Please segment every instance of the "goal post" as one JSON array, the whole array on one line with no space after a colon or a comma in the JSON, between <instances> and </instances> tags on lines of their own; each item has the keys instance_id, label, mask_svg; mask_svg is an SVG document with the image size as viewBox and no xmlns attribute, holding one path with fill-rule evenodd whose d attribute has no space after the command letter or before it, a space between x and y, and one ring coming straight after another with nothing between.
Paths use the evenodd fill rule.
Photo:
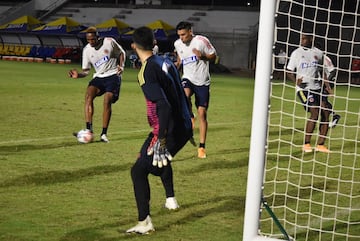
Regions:
<instances>
[{"instance_id":1,"label":"goal post","mask_svg":"<svg viewBox=\"0 0 360 241\"><path fill-rule=\"evenodd\" d=\"M264 167L267 126L267 117L269 100L271 68L272 51L274 32L274 24L276 0L262 0L260 7L259 25L256 64L255 81L251 135L247 187L247 191L245 205L245 215L244 222L243 241L252 241L259 240L260 236L258 236L261 203Z\"/></svg>"},{"instance_id":2,"label":"goal post","mask_svg":"<svg viewBox=\"0 0 360 241\"><path fill-rule=\"evenodd\" d=\"M324 1L302 0L261 0L257 49L253 107L243 232L243 241L268 241L285 240L308 241L351 241L360 240L360 26L360 0L332 0ZM311 136L311 152L303 152L304 137L306 133L306 124L310 117L297 97L295 83L288 79L286 67L292 52L299 47L301 34L309 31L313 38L313 46L319 48L325 56L333 62L336 73L333 83L333 95L327 97L333 106L325 109L331 112L329 120L330 124L335 120L335 116L342 116L335 125L329 129L324 142L331 152L326 154L315 149L319 135L319 122L323 125L328 123L320 119L316 121L316 126ZM285 64L281 67L277 61L279 52L285 52ZM318 61L322 72L327 74L325 61ZM354 64L358 58L358 67ZM321 99L326 96L322 92Z\"/></svg>"}]
</instances>

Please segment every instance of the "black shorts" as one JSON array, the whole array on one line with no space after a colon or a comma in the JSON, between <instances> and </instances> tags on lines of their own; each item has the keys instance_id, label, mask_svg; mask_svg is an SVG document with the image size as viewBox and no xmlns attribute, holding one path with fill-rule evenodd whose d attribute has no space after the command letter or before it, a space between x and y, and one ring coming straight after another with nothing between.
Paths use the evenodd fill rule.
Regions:
<instances>
[{"instance_id":1,"label":"black shorts","mask_svg":"<svg viewBox=\"0 0 360 241\"><path fill-rule=\"evenodd\" d=\"M303 106L306 111L309 111L309 107L320 107L322 95L321 96L320 90L301 90L297 92L297 96L298 96ZM325 99L322 100L325 101Z\"/></svg>"},{"instance_id":2,"label":"black shorts","mask_svg":"<svg viewBox=\"0 0 360 241\"><path fill-rule=\"evenodd\" d=\"M209 106L210 92L210 85L205 86L207 85L200 86L194 85L190 80L186 79L182 79L182 84L184 88L189 88L195 96L195 106L198 107L200 106L206 108L207 110Z\"/></svg>"},{"instance_id":3,"label":"black shorts","mask_svg":"<svg viewBox=\"0 0 360 241\"><path fill-rule=\"evenodd\" d=\"M119 98L121 83L121 77L115 74L107 77L96 77L90 81L88 86L94 86L100 90L100 92L96 96L100 96L107 92L109 92L113 93L113 96L112 103L115 103Z\"/></svg>"}]
</instances>

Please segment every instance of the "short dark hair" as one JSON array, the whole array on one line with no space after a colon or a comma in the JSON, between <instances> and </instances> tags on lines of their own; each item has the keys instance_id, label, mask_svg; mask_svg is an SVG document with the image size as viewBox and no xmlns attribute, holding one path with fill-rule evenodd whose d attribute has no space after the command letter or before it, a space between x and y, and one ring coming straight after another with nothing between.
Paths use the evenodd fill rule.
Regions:
<instances>
[{"instance_id":1,"label":"short dark hair","mask_svg":"<svg viewBox=\"0 0 360 241\"><path fill-rule=\"evenodd\" d=\"M181 29L191 30L192 26L192 23L184 21L182 21L178 23L176 27L176 30L183 30Z\"/></svg>"},{"instance_id":2,"label":"short dark hair","mask_svg":"<svg viewBox=\"0 0 360 241\"><path fill-rule=\"evenodd\" d=\"M132 37L134 43L135 43L140 46L143 50L152 50L154 46L154 36L153 31L148 27L144 26L136 29L135 30Z\"/></svg>"}]
</instances>

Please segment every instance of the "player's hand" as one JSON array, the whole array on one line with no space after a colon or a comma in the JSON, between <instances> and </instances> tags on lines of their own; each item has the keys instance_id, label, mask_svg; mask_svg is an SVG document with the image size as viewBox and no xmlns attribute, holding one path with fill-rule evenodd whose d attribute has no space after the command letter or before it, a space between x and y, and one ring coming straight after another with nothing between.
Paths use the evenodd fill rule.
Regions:
<instances>
[{"instance_id":1,"label":"player's hand","mask_svg":"<svg viewBox=\"0 0 360 241\"><path fill-rule=\"evenodd\" d=\"M295 86L296 93L300 91L303 91L303 88L302 88L298 85Z\"/></svg>"},{"instance_id":2,"label":"player's hand","mask_svg":"<svg viewBox=\"0 0 360 241\"><path fill-rule=\"evenodd\" d=\"M154 152L154 147L158 139L157 135L154 135L147 149L147 155L149 155L149 156L153 154Z\"/></svg>"},{"instance_id":3,"label":"player's hand","mask_svg":"<svg viewBox=\"0 0 360 241\"><path fill-rule=\"evenodd\" d=\"M171 161L173 157L172 156L168 151L166 147L166 142L165 138L161 139L158 139L155 143L153 147L153 160L152 165L161 168L164 166L167 166L169 160L170 161Z\"/></svg>"},{"instance_id":4,"label":"player's hand","mask_svg":"<svg viewBox=\"0 0 360 241\"><path fill-rule=\"evenodd\" d=\"M197 56L198 60L201 60L202 58L202 54L198 49L194 48L193 47L192 52Z\"/></svg>"},{"instance_id":5,"label":"player's hand","mask_svg":"<svg viewBox=\"0 0 360 241\"><path fill-rule=\"evenodd\" d=\"M75 69L71 69L68 74L70 78L78 78L78 71Z\"/></svg>"},{"instance_id":6,"label":"player's hand","mask_svg":"<svg viewBox=\"0 0 360 241\"><path fill-rule=\"evenodd\" d=\"M326 86L325 89L327 91L328 95L333 95L333 88L332 90L330 86Z\"/></svg>"},{"instance_id":7,"label":"player's hand","mask_svg":"<svg viewBox=\"0 0 360 241\"><path fill-rule=\"evenodd\" d=\"M303 80L303 77L296 79L296 85L299 86L300 86Z\"/></svg>"},{"instance_id":8,"label":"player's hand","mask_svg":"<svg viewBox=\"0 0 360 241\"><path fill-rule=\"evenodd\" d=\"M119 65L117 65L117 75L121 75L123 73L124 69L125 68Z\"/></svg>"}]
</instances>

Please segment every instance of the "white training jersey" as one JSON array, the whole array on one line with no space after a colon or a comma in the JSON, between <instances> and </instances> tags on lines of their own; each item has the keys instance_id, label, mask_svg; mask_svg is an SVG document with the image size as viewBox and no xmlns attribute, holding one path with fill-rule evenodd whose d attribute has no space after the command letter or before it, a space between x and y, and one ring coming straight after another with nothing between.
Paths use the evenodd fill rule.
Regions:
<instances>
[{"instance_id":1,"label":"white training jersey","mask_svg":"<svg viewBox=\"0 0 360 241\"><path fill-rule=\"evenodd\" d=\"M179 39L175 41L174 46L183 66L183 74L182 78L186 78L192 83L197 86L208 85L210 84L209 61L199 60L195 54L193 53L193 49L197 49L203 54L212 54L216 53L216 50L207 38L203 36L199 35L194 35L190 43L186 44Z\"/></svg>"},{"instance_id":2,"label":"white training jersey","mask_svg":"<svg viewBox=\"0 0 360 241\"><path fill-rule=\"evenodd\" d=\"M293 51L288 62L287 69L293 71L296 69L296 79L302 78L302 83L307 84L305 88L306 89L316 90L321 89L321 84L318 78L318 70L319 64L322 60L323 55L322 51L315 47L310 49L309 48L299 47Z\"/></svg>"},{"instance_id":3,"label":"white training jersey","mask_svg":"<svg viewBox=\"0 0 360 241\"><path fill-rule=\"evenodd\" d=\"M109 37L105 37L104 39L98 41L103 41L103 43L99 49L97 49L88 44L84 47L83 51L82 68L85 69L90 69L92 64L95 70L93 77L105 77L110 76L116 74L118 70L117 67L119 59L120 54L124 54L125 59L125 52L121 46L114 39Z\"/></svg>"}]
</instances>

